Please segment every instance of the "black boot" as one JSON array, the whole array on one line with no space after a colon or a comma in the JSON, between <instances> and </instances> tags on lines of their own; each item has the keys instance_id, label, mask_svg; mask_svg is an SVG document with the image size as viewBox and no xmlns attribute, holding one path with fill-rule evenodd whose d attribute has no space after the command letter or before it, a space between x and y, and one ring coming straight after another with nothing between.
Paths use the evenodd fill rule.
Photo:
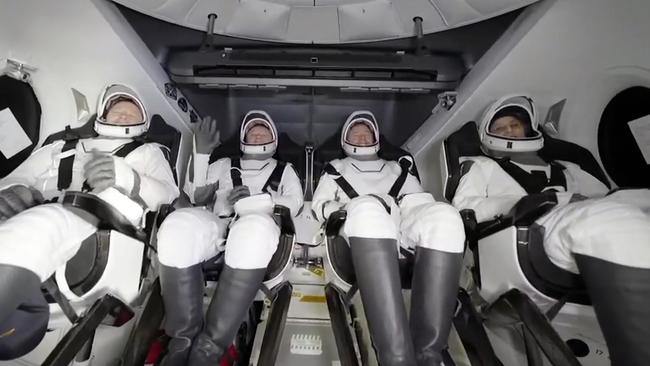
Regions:
<instances>
[{"instance_id":1,"label":"black boot","mask_svg":"<svg viewBox=\"0 0 650 366\"><path fill-rule=\"evenodd\" d=\"M186 268L175 268L162 265L160 270L161 288L165 311L165 321L164 326L166 334L171 337L167 347L167 352L160 365L165 366L186 366L192 343L201 330L203 322L203 301L204 285L202 269L200 263Z\"/></svg>"},{"instance_id":2,"label":"black boot","mask_svg":"<svg viewBox=\"0 0 650 366\"><path fill-rule=\"evenodd\" d=\"M390 239L374 239L354 237L350 237L349 240L356 278L368 323L370 335L376 350L380 366L391 366L400 365L411 366L415 365L415 358L401 288L396 240Z\"/></svg>"},{"instance_id":3,"label":"black boot","mask_svg":"<svg viewBox=\"0 0 650 366\"><path fill-rule=\"evenodd\" d=\"M220 276L216 291L211 301L206 317L206 325L195 341L190 354L189 366L218 365L221 358L233 340L239 328L262 283L267 268L251 269L234 269L226 265Z\"/></svg>"},{"instance_id":4,"label":"black boot","mask_svg":"<svg viewBox=\"0 0 650 366\"><path fill-rule=\"evenodd\" d=\"M650 348L648 344L650 337L650 307L648 303L650 299L650 269L631 267L617 264L593 257L574 254L579 271L584 280L609 350L611 363L615 366L647 365L650 359Z\"/></svg>"},{"instance_id":5,"label":"black boot","mask_svg":"<svg viewBox=\"0 0 650 366\"><path fill-rule=\"evenodd\" d=\"M9 360L17 358L29 352L39 344L46 332L49 319L49 307L40 290L40 280L37 275L29 270L19 267L0 263L0 360Z\"/></svg>"},{"instance_id":6,"label":"black boot","mask_svg":"<svg viewBox=\"0 0 650 366\"><path fill-rule=\"evenodd\" d=\"M418 247L417 246L415 256L411 303L410 326L418 365L440 365L443 360L441 352L446 348L452 322L454 310L456 306L459 280L462 262L462 253L453 253Z\"/></svg>"}]
</instances>

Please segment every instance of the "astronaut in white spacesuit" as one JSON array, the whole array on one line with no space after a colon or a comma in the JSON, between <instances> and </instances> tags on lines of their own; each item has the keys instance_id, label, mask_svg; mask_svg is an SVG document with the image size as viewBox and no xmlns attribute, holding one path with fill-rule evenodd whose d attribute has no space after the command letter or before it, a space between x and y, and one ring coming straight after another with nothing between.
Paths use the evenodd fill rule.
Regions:
<instances>
[{"instance_id":1,"label":"astronaut in white spacesuit","mask_svg":"<svg viewBox=\"0 0 650 366\"><path fill-rule=\"evenodd\" d=\"M239 327L262 284L269 263L278 245L280 229L272 217L274 204L288 207L294 217L303 205L302 187L296 172L290 164L273 159L278 143L277 129L269 115L263 111L249 111L244 118L240 130L241 158L222 158L209 165L210 152L219 144L219 135L215 119L206 118L195 126L195 149L185 189L193 202L201 207L178 209L165 219L158 233L158 251L161 268L162 291L166 312L165 331L171 338L162 365L215 365L232 342ZM202 263L216 256L225 246L225 266L220 275L216 292L212 299L204 323L202 310L204 287Z\"/></svg>"},{"instance_id":2,"label":"astronaut in white spacesuit","mask_svg":"<svg viewBox=\"0 0 650 366\"><path fill-rule=\"evenodd\" d=\"M150 122L146 109L134 91L122 85L113 84L107 87L99 98L97 117L94 126L95 136L74 141L56 141L37 150L15 170L0 181L0 359L11 359L26 353L38 344L45 332L49 316L49 309L40 290L41 284L76 254L83 240L96 232L96 222L86 212L56 203L40 204L45 200L59 197L67 190L78 191L89 190L121 212L133 224L139 227L145 209L156 210L160 204L169 203L179 195L170 166L159 146L153 143L137 142L133 138L147 132Z\"/></svg>"},{"instance_id":3,"label":"astronaut in white spacesuit","mask_svg":"<svg viewBox=\"0 0 650 366\"><path fill-rule=\"evenodd\" d=\"M341 144L347 158L330 161L313 195L312 210L320 221L324 221L335 211L342 209L347 210L347 218L341 233L349 244L355 274L369 326L380 365L438 365L442 360L441 353L447 345L456 298L465 236L462 221L457 211L450 205L435 201L431 194L424 192L418 180L412 173L407 157L399 162L379 159L379 128L374 115L367 111L357 111L350 115L342 129ZM402 296L398 260L400 246L404 249L415 253L412 287L410 330Z\"/></svg>"},{"instance_id":4,"label":"astronaut in white spacesuit","mask_svg":"<svg viewBox=\"0 0 650 366\"><path fill-rule=\"evenodd\" d=\"M608 187L573 163L562 161L544 161L538 154L544 143L532 100L525 96L508 96L500 99L488 108L480 123L479 134L483 150L487 156L471 157L471 167L461 179L453 201L455 208L474 210L478 222L491 219L498 215L507 213L519 199L529 194L541 194L557 200L557 206L535 222L544 228L544 248L551 261L562 269L581 274L585 282L610 352L613 365L644 365L650 357L647 341L650 337L650 314L647 302L650 297L650 189L622 190L608 195Z\"/></svg>"}]
</instances>

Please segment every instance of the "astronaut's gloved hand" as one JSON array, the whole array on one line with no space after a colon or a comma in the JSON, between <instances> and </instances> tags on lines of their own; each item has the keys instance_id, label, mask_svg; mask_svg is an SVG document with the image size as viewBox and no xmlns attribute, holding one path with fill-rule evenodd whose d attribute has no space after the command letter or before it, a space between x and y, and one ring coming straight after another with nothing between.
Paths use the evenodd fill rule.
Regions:
<instances>
[{"instance_id":1,"label":"astronaut's gloved hand","mask_svg":"<svg viewBox=\"0 0 650 366\"><path fill-rule=\"evenodd\" d=\"M209 116L206 116L200 121L192 125L192 129L194 134L195 149L198 154L210 154L220 143L220 133L216 119Z\"/></svg>"},{"instance_id":2,"label":"astronaut's gloved hand","mask_svg":"<svg viewBox=\"0 0 650 366\"><path fill-rule=\"evenodd\" d=\"M91 157L84 166L84 177L89 185L93 190L100 191L115 185L115 163L112 156L99 153L100 152L93 151L91 153Z\"/></svg>"},{"instance_id":3,"label":"astronaut's gloved hand","mask_svg":"<svg viewBox=\"0 0 650 366\"><path fill-rule=\"evenodd\" d=\"M91 188L96 192L102 191L107 188L112 187L118 187L124 189L130 194L136 194L140 192L133 192L134 188L139 186L139 177L131 167L122 160L112 156L93 151L91 157L84 166L84 177Z\"/></svg>"},{"instance_id":4,"label":"astronaut's gloved hand","mask_svg":"<svg viewBox=\"0 0 650 366\"><path fill-rule=\"evenodd\" d=\"M37 205L43 202L43 196L39 191L33 188L20 185L15 185L0 191L0 220L5 220L29 208Z\"/></svg>"},{"instance_id":5,"label":"astronaut's gloved hand","mask_svg":"<svg viewBox=\"0 0 650 366\"><path fill-rule=\"evenodd\" d=\"M227 199L228 203L232 206L238 201L243 198L250 196L250 190L248 186L242 185L243 186L238 186L233 188L228 195Z\"/></svg>"}]
</instances>

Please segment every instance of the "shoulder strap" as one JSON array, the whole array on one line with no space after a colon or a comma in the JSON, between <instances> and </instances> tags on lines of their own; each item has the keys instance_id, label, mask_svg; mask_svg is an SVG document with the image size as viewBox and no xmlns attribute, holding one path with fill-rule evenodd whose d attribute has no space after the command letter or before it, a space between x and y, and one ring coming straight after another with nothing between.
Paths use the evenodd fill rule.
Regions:
<instances>
[{"instance_id":1,"label":"shoulder strap","mask_svg":"<svg viewBox=\"0 0 650 366\"><path fill-rule=\"evenodd\" d=\"M559 163L555 162L551 162L551 171L549 183L550 186L562 186L566 191L567 185L566 178L564 174L565 167Z\"/></svg>"},{"instance_id":2,"label":"shoulder strap","mask_svg":"<svg viewBox=\"0 0 650 366\"><path fill-rule=\"evenodd\" d=\"M242 186L243 184L241 176L241 165L240 158L238 157L231 157L231 166L230 170L231 178L233 184L233 188L235 187Z\"/></svg>"},{"instance_id":3,"label":"shoulder strap","mask_svg":"<svg viewBox=\"0 0 650 366\"><path fill-rule=\"evenodd\" d=\"M138 140L134 140L122 146L116 151L112 154L115 156L124 158L125 157L140 146L144 145L144 141L143 141L139 139Z\"/></svg>"},{"instance_id":4,"label":"shoulder strap","mask_svg":"<svg viewBox=\"0 0 650 366\"><path fill-rule=\"evenodd\" d=\"M359 195L344 177L329 163L327 163L324 168L324 171L331 176L334 180L349 198L352 199L358 197Z\"/></svg>"},{"instance_id":5,"label":"shoulder strap","mask_svg":"<svg viewBox=\"0 0 650 366\"><path fill-rule=\"evenodd\" d=\"M272 172L261 190L268 193L269 188L270 189L277 192L282 178L283 173L288 163L278 160L276 166Z\"/></svg>"},{"instance_id":6,"label":"shoulder strap","mask_svg":"<svg viewBox=\"0 0 650 366\"><path fill-rule=\"evenodd\" d=\"M410 173L410 169L412 165L410 158L406 156L403 156L398 159L399 164L401 168L401 173L395 181L393 185L390 189L388 193L391 196L396 199L404 184L409 173Z\"/></svg>"},{"instance_id":7,"label":"shoulder strap","mask_svg":"<svg viewBox=\"0 0 650 366\"><path fill-rule=\"evenodd\" d=\"M542 192L547 187L560 185L566 188L566 182L562 171L564 168L560 165L555 163L551 164L551 175L550 179L546 176L545 172L534 170L530 173L515 164L507 158L497 158L489 157L499 164L501 168L524 188L528 194L537 193Z\"/></svg>"},{"instance_id":8,"label":"shoulder strap","mask_svg":"<svg viewBox=\"0 0 650 366\"><path fill-rule=\"evenodd\" d=\"M57 189L60 191L67 189L70 185L72 180L73 166L75 156L74 154L60 160L58 174ZM62 138L65 142L61 152L64 152L75 149L80 138L79 134L75 133L68 124L66 127Z\"/></svg>"}]
</instances>

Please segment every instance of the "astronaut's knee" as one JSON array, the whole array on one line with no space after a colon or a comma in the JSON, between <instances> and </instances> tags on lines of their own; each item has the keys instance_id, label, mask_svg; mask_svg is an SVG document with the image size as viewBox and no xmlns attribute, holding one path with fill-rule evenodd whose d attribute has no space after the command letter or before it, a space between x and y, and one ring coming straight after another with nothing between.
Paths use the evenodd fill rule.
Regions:
<instances>
[{"instance_id":1,"label":"astronaut's knee","mask_svg":"<svg viewBox=\"0 0 650 366\"><path fill-rule=\"evenodd\" d=\"M271 216L264 214L249 214L239 218L232 226L226 242L225 263L232 268L247 269L266 268L277 249L280 235L280 229Z\"/></svg>"},{"instance_id":2,"label":"astronaut's knee","mask_svg":"<svg viewBox=\"0 0 650 366\"><path fill-rule=\"evenodd\" d=\"M415 244L425 248L457 253L462 252L464 248L465 234L462 220L457 210L450 205L440 202L430 203L417 212L416 222L411 229L418 231L415 235L421 239Z\"/></svg>"},{"instance_id":3,"label":"astronaut's knee","mask_svg":"<svg viewBox=\"0 0 650 366\"><path fill-rule=\"evenodd\" d=\"M371 196L364 196L353 199L347 206L347 218L344 228L344 232L347 237L380 238L384 238L397 239L398 231L396 224L388 211L386 206L378 198Z\"/></svg>"},{"instance_id":4,"label":"astronaut's knee","mask_svg":"<svg viewBox=\"0 0 650 366\"><path fill-rule=\"evenodd\" d=\"M212 217L207 217L210 213L204 210L195 208L186 208L173 211L163 222L158 232L158 256L159 260L163 265L181 268L188 267L203 261L212 254L216 254L216 240L222 236L221 229Z\"/></svg>"}]
</instances>

